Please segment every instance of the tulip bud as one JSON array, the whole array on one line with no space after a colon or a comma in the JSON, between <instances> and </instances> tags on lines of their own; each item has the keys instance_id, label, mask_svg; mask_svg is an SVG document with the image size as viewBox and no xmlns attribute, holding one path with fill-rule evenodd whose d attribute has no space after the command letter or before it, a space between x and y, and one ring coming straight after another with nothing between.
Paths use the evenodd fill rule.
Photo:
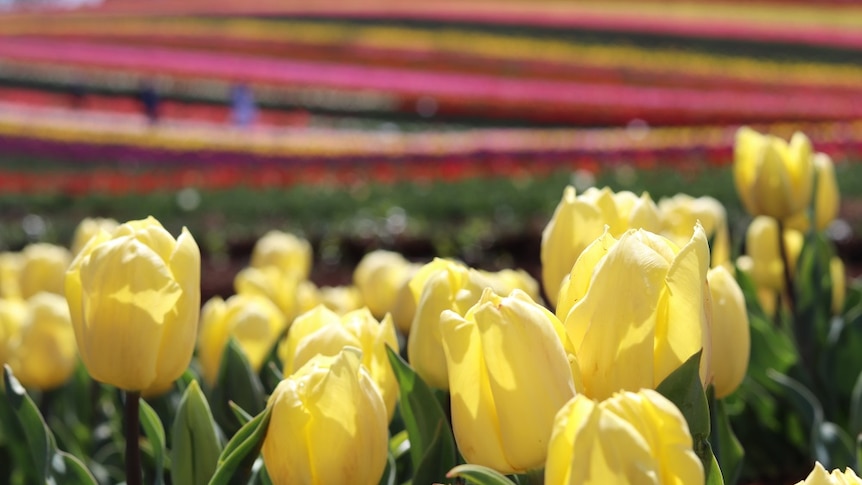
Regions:
<instances>
[{"instance_id":1,"label":"tulip bud","mask_svg":"<svg viewBox=\"0 0 862 485\"><path fill-rule=\"evenodd\" d=\"M819 461L817 461L812 471L805 480L797 482L797 485L862 485L862 479L848 466L843 473L838 469L834 469L831 473L827 471Z\"/></svg>"},{"instance_id":2,"label":"tulip bud","mask_svg":"<svg viewBox=\"0 0 862 485\"><path fill-rule=\"evenodd\" d=\"M68 250L63 247L45 243L37 243L26 246L22 252L22 264L20 274L20 281L21 295L24 299L28 299L32 296L43 291L64 295L64 276L71 260L71 256Z\"/></svg>"},{"instance_id":3,"label":"tulip bud","mask_svg":"<svg viewBox=\"0 0 862 485\"><path fill-rule=\"evenodd\" d=\"M22 299L21 290L20 276L23 264L23 257L20 253L4 252L0 254L0 298L5 299Z\"/></svg>"},{"instance_id":4,"label":"tulip bud","mask_svg":"<svg viewBox=\"0 0 862 485\"><path fill-rule=\"evenodd\" d=\"M29 309L25 322L20 331L20 338L10 353L9 362L14 374L25 387L42 390L51 390L65 383L71 376L77 363L77 351L74 331L71 324L68 305L61 295L44 292L34 296L26 302Z\"/></svg>"},{"instance_id":5,"label":"tulip bud","mask_svg":"<svg viewBox=\"0 0 862 485\"><path fill-rule=\"evenodd\" d=\"M384 471L388 452L388 422L384 403L370 376L360 363L361 355L356 349L348 348L333 357L321 355L316 356L278 385L268 401L271 416L261 452L268 473L274 485L324 485L346 483L361 485L377 485Z\"/></svg>"},{"instance_id":6,"label":"tulip bud","mask_svg":"<svg viewBox=\"0 0 862 485\"><path fill-rule=\"evenodd\" d=\"M516 270L507 268L496 272L479 271L482 275L489 279L495 292L501 295L508 295L513 291L517 289L524 292L535 301L540 301L541 299L538 282L528 273L522 269Z\"/></svg>"},{"instance_id":7,"label":"tulip bud","mask_svg":"<svg viewBox=\"0 0 862 485\"><path fill-rule=\"evenodd\" d=\"M500 297L487 288L478 303L462 316L450 310L443 312L441 324L445 354L447 359L453 430L460 451L467 462L487 466L505 474L522 472L543 467L555 414L576 392L574 371L579 372L578 367L570 365L575 356L568 354L560 337L565 333L561 323L550 311L532 301L524 292L516 290L508 297Z\"/></svg>"},{"instance_id":8,"label":"tulip bud","mask_svg":"<svg viewBox=\"0 0 862 485\"><path fill-rule=\"evenodd\" d=\"M413 283L424 283L408 339L408 356L410 363L423 380L431 386L441 389L448 389L447 363L441 341L440 326L440 318L443 310L452 310L461 315L465 314L479 299L484 289L493 286L491 282L477 271L455 262L437 259L421 269L411 282L411 288L415 293L418 287ZM427 278L428 268L433 270Z\"/></svg>"},{"instance_id":9,"label":"tulip bud","mask_svg":"<svg viewBox=\"0 0 862 485\"><path fill-rule=\"evenodd\" d=\"M731 394L742 382L747 372L750 349L750 333L748 316L743 292L730 272L723 265L710 270L707 276L711 295L712 315L710 330L712 357L710 368L712 372L716 398L722 398Z\"/></svg>"},{"instance_id":10,"label":"tulip bud","mask_svg":"<svg viewBox=\"0 0 862 485\"><path fill-rule=\"evenodd\" d=\"M754 216L763 215L783 221L806 209L811 202L814 174L811 143L805 135L799 132L793 135L789 144L783 140L770 135L762 135L747 127L742 127L737 131L734 149L733 175L737 191L747 211Z\"/></svg>"},{"instance_id":11,"label":"tulip bud","mask_svg":"<svg viewBox=\"0 0 862 485\"><path fill-rule=\"evenodd\" d=\"M217 296L209 300L202 308L198 343L198 356L204 379L211 386L215 385L224 350L231 336L235 338L238 345L248 359L250 365L255 372L259 371L286 326L284 318L279 309L268 299L254 295L239 294L231 297L226 301Z\"/></svg>"},{"instance_id":12,"label":"tulip bud","mask_svg":"<svg viewBox=\"0 0 862 485\"><path fill-rule=\"evenodd\" d=\"M296 319L286 337L279 345L278 353L284 367L284 375L290 375L318 354L334 356L346 347L354 347L362 350L362 364L366 367L378 388L385 402L389 418L393 415L398 396L398 385L385 348L389 347L398 352L399 348L394 325L388 314L379 323L367 308L353 311L340 316L322 305Z\"/></svg>"},{"instance_id":13,"label":"tulip bud","mask_svg":"<svg viewBox=\"0 0 862 485\"><path fill-rule=\"evenodd\" d=\"M730 246L726 212L724 206L717 200L711 197L704 197L694 198L685 194L678 194L671 198L661 199L658 204L663 223L662 235L670 239L678 245L684 245L690 237L692 227L699 222L702 226L710 243L710 266L715 267L728 262L730 258Z\"/></svg>"},{"instance_id":14,"label":"tulip bud","mask_svg":"<svg viewBox=\"0 0 862 485\"><path fill-rule=\"evenodd\" d=\"M843 308L846 296L846 279L844 263L839 257L833 257L830 261L830 276L832 284L832 294L831 307L833 315L840 315Z\"/></svg>"},{"instance_id":15,"label":"tulip bud","mask_svg":"<svg viewBox=\"0 0 862 485\"><path fill-rule=\"evenodd\" d=\"M74 233L71 248L72 255L77 255L91 238L97 234L102 230L109 233L113 232L119 224L116 220L109 218L84 218L78 225Z\"/></svg>"},{"instance_id":16,"label":"tulip bud","mask_svg":"<svg viewBox=\"0 0 862 485\"><path fill-rule=\"evenodd\" d=\"M176 240L151 216L145 220L131 221L120 226L111 234L101 232L92 238L72 262L66 274L66 295L80 355L93 379L130 391L167 387L187 370L194 349L200 304L200 252L191 234L185 228Z\"/></svg>"},{"instance_id":17,"label":"tulip bud","mask_svg":"<svg viewBox=\"0 0 862 485\"><path fill-rule=\"evenodd\" d=\"M813 161L816 172L816 185L814 201L814 209L815 227L819 230L825 230L833 220L837 217L840 203L840 195L832 161L830 157L823 153L818 153L814 155Z\"/></svg>"},{"instance_id":18,"label":"tulip bud","mask_svg":"<svg viewBox=\"0 0 862 485\"><path fill-rule=\"evenodd\" d=\"M620 390L654 389L661 381L699 350L704 350L701 371L702 382L707 379L709 358L708 302L709 294L705 285L709 257L708 244L703 230L698 224L688 244L680 248L667 239L644 230L629 230L617 241L607 232L586 249L571 270L570 278L561 290L557 315L564 323L581 365L585 394L595 399L603 399Z\"/></svg>"},{"instance_id":19,"label":"tulip bud","mask_svg":"<svg viewBox=\"0 0 862 485\"><path fill-rule=\"evenodd\" d=\"M747 255L738 260L739 267L750 275L758 287L766 288L776 291L781 291L784 287L784 262L781 256L778 237L779 227L777 222L771 218L762 216L754 218L747 229L745 248ZM795 273L796 264L804 242L804 236L796 230L786 229L784 233L784 243L790 263L790 270L791 274Z\"/></svg>"},{"instance_id":20,"label":"tulip bud","mask_svg":"<svg viewBox=\"0 0 862 485\"><path fill-rule=\"evenodd\" d=\"M659 231L661 226L658 208L646 192L639 196L627 191L614 193L608 188L600 189L590 188L577 198L573 187L566 187L561 201L557 207L551 220L543 231L541 247L542 277L545 293L551 304L555 306L560 286L581 252L601 234L607 225L612 235L619 235L631 228L642 228L652 231Z\"/></svg>"},{"instance_id":21,"label":"tulip bud","mask_svg":"<svg viewBox=\"0 0 862 485\"><path fill-rule=\"evenodd\" d=\"M577 395L563 406L556 415L545 470L545 483L564 485L589 485L650 483L677 484L703 484L705 479L703 467L693 448L693 442L686 420L675 405L654 390L644 389L637 392L620 392L598 403L583 395Z\"/></svg>"},{"instance_id":22,"label":"tulip bud","mask_svg":"<svg viewBox=\"0 0 862 485\"><path fill-rule=\"evenodd\" d=\"M301 282L294 273L282 271L272 265L264 267L247 267L238 272L234 280L234 286L237 294L261 296L275 303L289 323L299 312L299 286Z\"/></svg>"},{"instance_id":23,"label":"tulip bud","mask_svg":"<svg viewBox=\"0 0 862 485\"><path fill-rule=\"evenodd\" d=\"M312 261L312 249L309 242L292 234L271 230L257 241L252 251L250 266L256 268L264 268L270 266L277 268L282 272L291 274L299 280L307 279L310 273Z\"/></svg>"},{"instance_id":24,"label":"tulip bud","mask_svg":"<svg viewBox=\"0 0 862 485\"><path fill-rule=\"evenodd\" d=\"M413 265L400 254L395 252L380 250L376 250L365 255L354 270L353 281L360 293L365 304L376 318L381 318L387 313L392 312L400 289L407 283L412 274Z\"/></svg>"}]
</instances>

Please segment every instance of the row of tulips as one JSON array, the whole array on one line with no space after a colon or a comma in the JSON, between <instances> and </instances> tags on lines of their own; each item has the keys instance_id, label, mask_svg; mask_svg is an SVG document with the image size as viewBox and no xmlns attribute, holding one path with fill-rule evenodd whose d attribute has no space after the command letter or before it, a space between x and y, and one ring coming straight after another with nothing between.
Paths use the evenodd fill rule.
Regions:
<instances>
[{"instance_id":1,"label":"row of tulips","mask_svg":"<svg viewBox=\"0 0 862 485\"><path fill-rule=\"evenodd\" d=\"M790 104L786 95L768 90L733 90L718 86L708 90L615 84L609 85L570 80L515 78L469 73L422 71L394 68L253 57L228 53L189 51L149 46L109 45L87 42L53 41L49 39L8 38L0 46L0 58L40 64L61 64L117 70L121 73L142 76L158 74L170 77L193 77L200 80L211 78L279 85L288 88L322 87L339 91L384 93L397 99L399 105L415 112L418 100L430 97L436 101L436 109L432 114L451 117L477 114L533 120L577 122L588 111L590 124L621 124L633 118L641 118L655 124L687 124L713 121L762 122L785 119L798 120L848 120L862 117L862 107L852 98L827 91L796 91Z\"/></svg>"},{"instance_id":2,"label":"row of tulips","mask_svg":"<svg viewBox=\"0 0 862 485\"><path fill-rule=\"evenodd\" d=\"M482 484L541 483L734 483L742 471L743 449L731 426L731 404L756 413L794 403L801 411L788 417L798 427L771 444L776 448L800 446L813 469L804 484L862 483L850 466L857 467L855 447L845 434L858 428L862 392L845 395L841 386L823 377L851 374L855 383L862 363L850 344L859 337L861 294L856 286L844 304L844 275L829 273L832 249L818 230L834 219L838 196L829 157L814 153L805 135L795 134L790 143L743 128L737 133L734 172L741 199L752 215L767 218L782 230L801 224L807 235L792 271L789 248L778 237L758 239L745 248L752 267L767 263L756 249L774 243L784 277L771 323L758 304L759 273L733 261L724 208L714 200L681 195L655 204L648 195L591 188L579 195L568 187L542 235L543 300L538 282L521 270L483 271L440 258L422 265L385 251L369 253L355 269L352 286L319 289L308 280L311 257L308 242L285 233L269 232L255 244L249 266L235 277L235 296L200 303L200 252L187 229L174 239L154 218L127 222L87 220L80 225L72 251L51 263L44 245L0 258L4 307L22 309L1 312L7 366L0 415L4 451L16 460L7 482L118 483L141 484L142 471L148 481L180 483L435 483L458 480ZM72 333L81 363L64 386L52 390L31 379L27 364L48 375L59 375L60 348L68 349ZM67 306L46 304L59 278ZM838 420L846 397L852 401L850 424ZM28 277L46 286L25 290ZM120 431L119 407L123 406L125 431Z\"/></svg>"},{"instance_id":3,"label":"row of tulips","mask_svg":"<svg viewBox=\"0 0 862 485\"><path fill-rule=\"evenodd\" d=\"M820 89L855 90L860 71L854 66L843 64L771 61L763 59L725 56L703 53L641 48L633 46L593 45L564 40L499 34L455 28L440 30L346 23L326 23L238 18L220 19L124 16L107 23L97 18L60 19L50 24L18 19L3 26L6 36L36 35L49 39L156 45L177 48L254 54L274 58L292 57L386 66L505 74L511 77L549 77L557 79L573 78L607 82L612 84L623 83L750 89L759 86L775 89L812 90ZM517 72L510 72L513 62L519 65Z\"/></svg>"}]
</instances>

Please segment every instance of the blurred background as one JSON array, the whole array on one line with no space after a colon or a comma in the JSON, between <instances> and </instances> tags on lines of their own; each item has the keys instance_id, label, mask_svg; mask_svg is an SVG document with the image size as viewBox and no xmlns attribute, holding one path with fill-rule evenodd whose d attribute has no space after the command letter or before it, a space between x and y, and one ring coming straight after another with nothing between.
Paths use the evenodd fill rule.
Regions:
<instances>
[{"instance_id":1,"label":"blurred background","mask_svg":"<svg viewBox=\"0 0 862 485\"><path fill-rule=\"evenodd\" d=\"M681 192L716 197L727 206L737 247L746 223L729 172L734 132L741 124L785 137L800 129L834 159L842 193L841 217L829 230L853 275L858 273L862 217L862 8L852 1L591 1L468 0L432 2L364 1L91 0L47 1L1 0L0 5L0 250L18 250L34 240L69 244L75 225L86 215L126 220L155 215L175 234L185 224L196 237L204 255L204 296L232 294L232 276L245 265L255 239L271 228L294 232L312 241L316 260L312 277L318 284L344 284L361 255L374 248L394 249L417 261L449 255L486 270L518 265L537 275L540 233L567 185L648 191L655 200Z\"/></svg>"}]
</instances>

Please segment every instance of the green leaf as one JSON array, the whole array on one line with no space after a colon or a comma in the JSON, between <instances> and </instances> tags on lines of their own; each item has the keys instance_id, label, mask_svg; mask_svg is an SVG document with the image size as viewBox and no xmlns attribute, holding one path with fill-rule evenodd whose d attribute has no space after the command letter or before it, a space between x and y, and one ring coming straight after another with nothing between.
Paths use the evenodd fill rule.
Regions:
<instances>
[{"instance_id":1,"label":"green leaf","mask_svg":"<svg viewBox=\"0 0 862 485\"><path fill-rule=\"evenodd\" d=\"M379 482L378 481L378 485L396 485L397 481L397 472L395 458L391 452L387 454L387 462L385 467L384 472Z\"/></svg>"},{"instance_id":2,"label":"green leaf","mask_svg":"<svg viewBox=\"0 0 862 485\"><path fill-rule=\"evenodd\" d=\"M221 451L221 441L209 406L197 382L193 380L187 386L180 401L172 427L172 448L171 452L172 464L171 474L172 482L177 484L206 485L215 473Z\"/></svg>"},{"instance_id":3,"label":"green leaf","mask_svg":"<svg viewBox=\"0 0 862 485\"><path fill-rule=\"evenodd\" d=\"M515 483L504 475L492 469L480 465L468 464L464 464L452 468L446 475L447 478L461 478L467 483L479 485L515 485Z\"/></svg>"},{"instance_id":4,"label":"green leaf","mask_svg":"<svg viewBox=\"0 0 862 485\"><path fill-rule=\"evenodd\" d=\"M271 359L263 367L260 374L261 380L267 393L272 393L277 385L284 379L284 377L281 371Z\"/></svg>"},{"instance_id":5,"label":"green leaf","mask_svg":"<svg viewBox=\"0 0 862 485\"><path fill-rule=\"evenodd\" d=\"M238 405L231 400L228 404L237 419L242 426L246 424L253 419L253 416L249 414Z\"/></svg>"},{"instance_id":6,"label":"green leaf","mask_svg":"<svg viewBox=\"0 0 862 485\"><path fill-rule=\"evenodd\" d=\"M657 386L656 390L676 405L686 419L692 435L706 439L709 435L710 431L709 408L699 375L699 367L701 355L700 350L668 376Z\"/></svg>"},{"instance_id":7,"label":"green leaf","mask_svg":"<svg viewBox=\"0 0 862 485\"><path fill-rule=\"evenodd\" d=\"M705 469L705 485L725 485L725 482L723 478L722 471L714 454L710 451L710 458L708 461L708 465Z\"/></svg>"},{"instance_id":8,"label":"green leaf","mask_svg":"<svg viewBox=\"0 0 862 485\"><path fill-rule=\"evenodd\" d=\"M414 472L421 468L424 476L429 481L416 483L432 483L442 480L456 464L456 450L454 440L445 413L429 387L395 351L387 347L388 357L400 387L400 410L409 436L411 461ZM427 461L423 465L426 455L434 456L437 461L433 462Z\"/></svg>"},{"instance_id":9,"label":"green leaf","mask_svg":"<svg viewBox=\"0 0 862 485\"><path fill-rule=\"evenodd\" d=\"M52 460L52 475L58 484L71 485L99 485L94 477L82 462L76 457L68 453L62 451L58 451L55 456L60 459Z\"/></svg>"},{"instance_id":10,"label":"green leaf","mask_svg":"<svg viewBox=\"0 0 862 485\"><path fill-rule=\"evenodd\" d=\"M401 457L404 453L408 453L410 449L410 444L408 434L406 430L402 430L390 438L389 443L389 447L390 451L396 460Z\"/></svg>"},{"instance_id":11,"label":"green leaf","mask_svg":"<svg viewBox=\"0 0 862 485\"><path fill-rule=\"evenodd\" d=\"M164 483L164 461L166 450L166 440L163 425L157 414L149 404L144 400L139 397L139 418L145 434L150 443L152 449L155 466L155 471L154 484L161 485Z\"/></svg>"},{"instance_id":12,"label":"green leaf","mask_svg":"<svg viewBox=\"0 0 862 485\"><path fill-rule=\"evenodd\" d=\"M738 480L742 471L744 455L744 449L734 433L723 401L710 399L711 431L710 440L715 457L724 477L724 482L729 485L735 484Z\"/></svg>"},{"instance_id":13,"label":"green leaf","mask_svg":"<svg viewBox=\"0 0 862 485\"><path fill-rule=\"evenodd\" d=\"M226 346L223 354L215 387L212 392L213 413L217 423L222 427L226 434L230 435L237 431L241 426L230 407L229 402L233 401L246 411L252 414L259 414L265 406L264 389L257 374L253 371L245 355L234 338L232 337Z\"/></svg>"},{"instance_id":14,"label":"green leaf","mask_svg":"<svg viewBox=\"0 0 862 485\"><path fill-rule=\"evenodd\" d=\"M750 358L748 370L748 375L761 385L771 389L775 388L775 382L768 377L767 370L772 369L785 374L798 360L797 350L790 336L775 326L772 322L761 316L750 314L750 337L751 341Z\"/></svg>"},{"instance_id":15,"label":"green leaf","mask_svg":"<svg viewBox=\"0 0 862 485\"><path fill-rule=\"evenodd\" d=\"M699 375L699 368L702 351L699 351L691 357L661 382L655 390L675 404L687 421L692 438L694 451L700 458L706 471L710 470L711 465L710 461L715 459L709 443L710 429L710 415L708 403Z\"/></svg>"},{"instance_id":16,"label":"green leaf","mask_svg":"<svg viewBox=\"0 0 862 485\"><path fill-rule=\"evenodd\" d=\"M849 422L849 431L852 436L859 436L862 432L862 372L860 372L857 377L856 382L853 388L851 396L851 404Z\"/></svg>"},{"instance_id":17,"label":"green leaf","mask_svg":"<svg viewBox=\"0 0 862 485\"><path fill-rule=\"evenodd\" d=\"M4 365L4 374L5 394L18 419L31 457L35 466L34 470L40 483L45 483L50 476L49 465L54 453L54 446L46 424L37 407L18 380L13 375L10 366Z\"/></svg>"},{"instance_id":18,"label":"green leaf","mask_svg":"<svg viewBox=\"0 0 862 485\"><path fill-rule=\"evenodd\" d=\"M244 483L251 472L252 465L259 454L264 439L266 435L272 408L268 407L251 421L242 426L228 443L219 457L216 471L209 483L211 485L226 485L230 483Z\"/></svg>"}]
</instances>

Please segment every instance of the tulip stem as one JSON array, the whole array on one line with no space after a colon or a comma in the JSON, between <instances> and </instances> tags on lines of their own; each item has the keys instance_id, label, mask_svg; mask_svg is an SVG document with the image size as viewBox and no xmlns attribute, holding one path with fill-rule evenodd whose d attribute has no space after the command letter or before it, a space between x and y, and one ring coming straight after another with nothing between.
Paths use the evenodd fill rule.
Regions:
<instances>
[{"instance_id":1,"label":"tulip stem","mask_svg":"<svg viewBox=\"0 0 862 485\"><path fill-rule=\"evenodd\" d=\"M795 285L791 274L790 261L784 236L784 225L782 221L778 219L778 242L780 254L782 260L783 272L785 284L786 300L791 314L795 319L796 305L796 296ZM777 307L776 312L781 310Z\"/></svg>"},{"instance_id":2,"label":"tulip stem","mask_svg":"<svg viewBox=\"0 0 862 485\"><path fill-rule=\"evenodd\" d=\"M139 409L140 391L125 391L125 422L126 448L125 452L126 470L126 485L142 485L142 473L139 436L140 436L140 426Z\"/></svg>"}]
</instances>

